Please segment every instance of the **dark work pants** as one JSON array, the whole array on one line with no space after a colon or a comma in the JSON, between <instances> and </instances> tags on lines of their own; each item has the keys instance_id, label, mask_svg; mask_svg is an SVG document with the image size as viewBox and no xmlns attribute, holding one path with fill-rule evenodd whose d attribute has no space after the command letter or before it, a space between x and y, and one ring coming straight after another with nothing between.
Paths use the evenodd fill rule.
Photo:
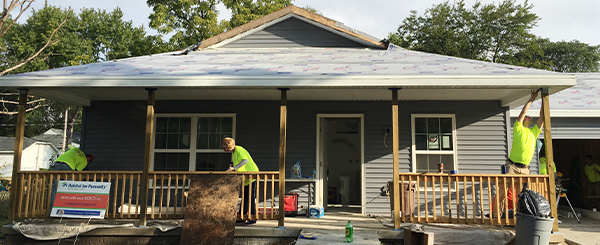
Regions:
<instances>
[{"instance_id":1,"label":"dark work pants","mask_svg":"<svg viewBox=\"0 0 600 245\"><path fill-rule=\"evenodd\" d=\"M256 213L256 181L253 181L252 183L246 186L244 186L244 198L243 209L244 213L248 213L248 202L249 198L251 200L250 215L255 215Z\"/></svg>"}]
</instances>

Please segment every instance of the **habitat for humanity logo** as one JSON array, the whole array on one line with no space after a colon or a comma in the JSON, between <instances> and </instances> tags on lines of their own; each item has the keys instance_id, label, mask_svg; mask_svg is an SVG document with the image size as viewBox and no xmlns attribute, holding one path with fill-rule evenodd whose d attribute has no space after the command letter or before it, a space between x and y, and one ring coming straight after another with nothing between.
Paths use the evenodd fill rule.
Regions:
<instances>
[{"instance_id":1,"label":"habitat for humanity logo","mask_svg":"<svg viewBox=\"0 0 600 245\"><path fill-rule=\"evenodd\" d=\"M67 187L68 184L65 182L63 182L62 186L65 187Z\"/></svg>"}]
</instances>

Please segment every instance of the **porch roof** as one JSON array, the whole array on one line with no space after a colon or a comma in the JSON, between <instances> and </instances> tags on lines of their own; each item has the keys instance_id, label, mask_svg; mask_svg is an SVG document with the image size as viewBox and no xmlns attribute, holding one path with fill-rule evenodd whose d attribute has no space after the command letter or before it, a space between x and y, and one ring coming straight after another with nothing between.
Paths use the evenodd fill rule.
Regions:
<instances>
[{"instance_id":1,"label":"porch roof","mask_svg":"<svg viewBox=\"0 0 600 245\"><path fill-rule=\"evenodd\" d=\"M551 109L551 117L600 117L600 73L573 73L576 77L577 85L565 90L556 93L550 96L549 104ZM518 117L522 106L520 106L511 110L511 117ZM541 107L541 100L539 100L534 102L530 108L538 111Z\"/></svg>"},{"instance_id":2,"label":"porch roof","mask_svg":"<svg viewBox=\"0 0 600 245\"><path fill-rule=\"evenodd\" d=\"M156 100L221 100L225 99L244 100L280 100L280 95L275 88L291 88L288 100L390 100L389 88L400 88L399 100L500 100L503 106L516 106L523 103L529 97L529 90L544 87L552 94L577 84L574 75L426 53L408 50L391 45L387 50L340 48L301 48L205 49L184 54L180 51L20 74L0 78L0 86L10 88L28 88L31 94L80 105L88 105L95 100L146 100L147 94L143 88L157 88Z\"/></svg>"}]
</instances>

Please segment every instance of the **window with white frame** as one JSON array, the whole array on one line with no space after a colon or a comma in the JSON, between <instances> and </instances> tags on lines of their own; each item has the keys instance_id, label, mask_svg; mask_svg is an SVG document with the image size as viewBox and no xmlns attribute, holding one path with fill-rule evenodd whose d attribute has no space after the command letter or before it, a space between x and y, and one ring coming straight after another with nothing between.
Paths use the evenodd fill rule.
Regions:
<instances>
[{"instance_id":1,"label":"window with white frame","mask_svg":"<svg viewBox=\"0 0 600 245\"><path fill-rule=\"evenodd\" d=\"M153 167L154 171L221 171L227 169L231 161L231 154L224 152L221 148L221 142L224 137L235 137L235 114L165 114L156 116L155 131L155 139L153 153Z\"/></svg>"},{"instance_id":2,"label":"window with white frame","mask_svg":"<svg viewBox=\"0 0 600 245\"><path fill-rule=\"evenodd\" d=\"M412 160L413 172L423 173L426 172L438 172L439 163L443 163L443 171L448 172L452 170L457 170L456 161L456 135L455 116L452 114L414 114L411 116L412 130Z\"/></svg>"}]
</instances>

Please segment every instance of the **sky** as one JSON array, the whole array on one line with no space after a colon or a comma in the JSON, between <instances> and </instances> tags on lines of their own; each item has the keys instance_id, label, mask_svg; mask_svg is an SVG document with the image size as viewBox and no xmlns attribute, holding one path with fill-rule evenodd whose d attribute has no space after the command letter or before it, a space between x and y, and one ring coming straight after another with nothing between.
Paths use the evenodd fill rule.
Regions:
<instances>
[{"instance_id":1,"label":"sky","mask_svg":"<svg viewBox=\"0 0 600 245\"><path fill-rule=\"evenodd\" d=\"M404 19L409 16L411 10L416 10L418 15L422 15L426 9L443 2L442 0L311 0L294 0L293 4L299 7L309 6L320 12L324 16L343 23L348 26L381 39L387 37L390 32L395 32ZM531 30L533 34L541 37L548 38L552 41L570 41L575 40L592 45L600 45L600 19L597 15L600 9L600 1L596 0L529 0L534 5L532 12L536 13L541 19L536 27ZM152 10L147 5L145 0L47 0L48 4L65 8L71 7L78 14L83 7L104 9L111 11L118 6L123 12L125 21L131 20L134 26L144 25L148 34L156 35L156 32L148 27L148 17ZM219 6L220 13L219 18L225 19L231 16L224 7ZM36 0L32 6L33 9L41 9L44 5L44 1ZM477 0L465 0L466 6L471 7ZM482 3L497 3L501 1L481 0ZM31 11L28 12L19 22L24 22ZM523 3L525 0L516 0L517 3Z\"/></svg>"}]
</instances>

